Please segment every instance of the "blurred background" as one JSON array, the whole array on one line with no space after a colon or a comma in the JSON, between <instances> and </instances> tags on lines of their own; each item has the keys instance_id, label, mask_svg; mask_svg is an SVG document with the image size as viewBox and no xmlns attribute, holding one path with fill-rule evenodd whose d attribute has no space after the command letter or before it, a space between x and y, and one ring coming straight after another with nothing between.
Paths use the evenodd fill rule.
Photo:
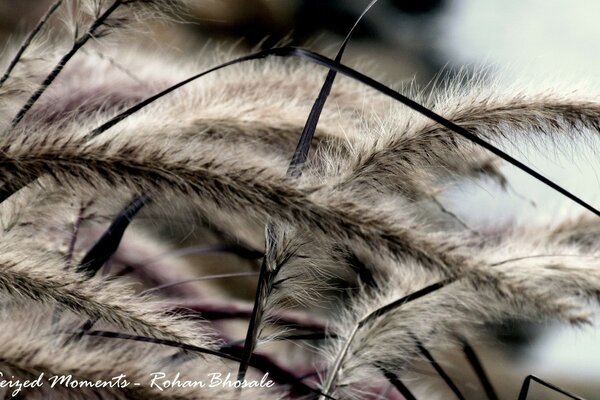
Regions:
<instances>
[{"instance_id":1,"label":"blurred background","mask_svg":"<svg viewBox=\"0 0 600 400\"><path fill-rule=\"evenodd\" d=\"M525 2L516 0L380 0L357 29L345 59L350 63L354 60L374 60L391 82L413 78L426 83L443 69L447 73L458 68L479 69L484 66L503 69L510 67L532 78L542 78L541 72L596 81L600 80L600 74L595 67L600 60L596 40L599 29L596 19L600 10L600 4L595 0L579 0L575 3L567 0L530 0ZM204 48L207 44L229 42L241 49L268 47L281 42L307 46L334 54L337 45L369 1L362 0L195 0L187 12L177 17L183 24L160 24L155 31L163 45L169 45L176 51ZM21 34L34 24L52 2L48 0L1 0L0 5L0 34L4 38Z\"/></svg>"},{"instance_id":2,"label":"blurred background","mask_svg":"<svg viewBox=\"0 0 600 400\"><path fill-rule=\"evenodd\" d=\"M600 46L597 41L600 36L600 1L596 0L410 0L380 0L359 26L345 55L344 62L359 69L368 64L369 74L388 84L414 80L422 86L436 78L451 77L462 71L471 74L484 69L490 79L508 83L519 80L544 84L579 82L596 92L600 83ZM368 1L362 0L196 0L185 14L175 16L178 23L157 23L151 34L142 36L149 47L160 41L161 49L188 54L216 47L226 48L234 46L239 53L282 43L305 46L331 56ZM534 374L589 399L600 399L600 331L593 327L577 330L566 327L534 327L515 323L505 327L489 327L493 334L479 350L493 383L504 399L516 399L520 382L527 374ZM528 220L550 221L558 215L576 215L581 211L521 172L504 167L514 189L513 194L479 183L446 194L445 200L452 210L474 225ZM592 204L599 204L600 192L598 174L600 163L594 150L600 142L591 140L570 150L569 156L558 154L553 157L530 154L525 160ZM36 23L51 2L46 0L0 0L0 42L5 43L18 38ZM561 399L550 391L533 385L529 399ZM446 365L451 375L461 375L464 359ZM477 389L475 377L469 377L465 391Z\"/></svg>"}]
</instances>

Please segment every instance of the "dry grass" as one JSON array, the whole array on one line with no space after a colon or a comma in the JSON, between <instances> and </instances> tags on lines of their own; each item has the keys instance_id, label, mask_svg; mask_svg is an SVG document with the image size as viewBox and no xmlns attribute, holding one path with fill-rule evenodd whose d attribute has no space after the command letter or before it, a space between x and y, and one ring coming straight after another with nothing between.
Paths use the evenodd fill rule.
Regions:
<instances>
[{"instance_id":1,"label":"dry grass","mask_svg":"<svg viewBox=\"0 0 600 400\"><path fill-rule=\"evenodd\" d=\"M484 325L515 319L539 322L555 320L574 325L592 322L590 306L600 300L596 217L592 213L548 227L513 227L492 235L470 229L435 198L448 187L489 177L503 187L510 184L500 171L501 163L513 160L492 145L496 140L525 140L534 148L547 136L556 144L581 140L600 127L600 100L592 93L500 88L483 79L462 87L450 84L425 98L414 86L401 90L418 104L340 65L344 45L335 62L290 49L270 51L324 62L353 80L330 71L323 86L324 69L305 62L272 58L236 64L178 86L181 81L222 61L223 55L198 62L178 60L178 64L124 45L127 31L140 29L140 20L183 6L170 1L59 1L44 19L64 16L68 30L51 33L43 23L5 63L7 70L0 84L2 131L0 138L0 177L3 201L0 206L1 373L21 378L70 374L81 380L109 379L124 373L132 381L146 382L156 370L202 380L209 373L226 372L251 380L269 372L274 388L229 389L173 388L162 391L147 384L121 388L24 388L25 398L202 398L377 398L377 393L410 399L428 383L423 379L407 388L402 381L423 357L442 371L428 351L467 348L485 335ZM196 253L195 264L175 259L184 241L196 245L183 252ZM213 253L221 253L216 276L201 276ZM62 53L43 39L53 35L71 49ZM461 391L448 377L439 398ZM98 45L108 38L115 42L110 56ZM488 384L485 373L478 371L483 386ZM386 94L414 109L391 102Z\"/></svg>"}]
</instances>

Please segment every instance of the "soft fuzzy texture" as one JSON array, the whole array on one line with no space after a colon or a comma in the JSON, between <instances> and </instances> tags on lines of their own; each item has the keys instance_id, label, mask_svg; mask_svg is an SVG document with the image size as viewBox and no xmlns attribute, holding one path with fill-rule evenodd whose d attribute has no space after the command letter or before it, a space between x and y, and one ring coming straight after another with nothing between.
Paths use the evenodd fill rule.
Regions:
<instances>
[{"instance_id":1,"label":"soft fuzzy texture","mask_svg":"<svg viewBox=\"0 0 600 400\"><path fill-rule=\"evenodd\" d=\"M105 35L135 27L134 21L177 4L169 1L67 2L71 32L81 34L113 4L120 7L97 28L95 42L77 50L64 66L54 62L63 55L37 37L1 88L0 179L3 191L14 194L0 204L0 318L4 326L0 349L0 372L26 378L44 372L95 380L124 373L139 380L156 370L199 376L220 371L236 374L239 359L248 357L251 379L268 371L277 384L272 390L243 389L242 398L298 398L313 394L337 398L376 398L376 393L387 393L389 399L400 398L402 377L411 373L424 348L435 350L452 349L463 340L478 341L486 325L517 319L535 322L556 320L575 325L591 322L590 304L600 300L596 220L586 215L545 227L507 227L493 233L471 230L436 198L449 187L488 177L504 188L510 184L494 157L442 127L347 78L338 78L322 114L302 177L286 176L288 164L325 75L323 69L293 61L265 60L234 66L204 77L170 93L94 137L91 133L121 112L173 84L222 61L223 55L174 62L130 47L101 48ZM600 104L596 94L555 90L501 90L482 78L462 86L451 84L426 97L409 85L401 90L450 120L492 143L527 143L533 148L541 146L537 138L550 137L556 145L582 139L600 127ZM75 270L128 201L141 195L151 198L120 241L116 232L105 232L120 245L91 279ZM27 398L64 398L96 395L102 398L159 398L172 399L235 398L240 392L181 389L161 392L142 386L124 390L30 391ZM257 322L250 334L252 354L242 350L248 318ZM413 301L397 301L437 282L444 284ZM227 290L212 281L236 278ZM220 355L195 355L192 345ZM254 293L261 257L263 265L258 293ZM203 284L188 282L205 273ZM397 391L387 392L384 376ZM195 254L192 261L172 255ZM31 61L41 45L45 52ZM60 70L48 83L49 71ZM165 284L169 290L151 290ZM90 337L99 331L108 337Z\"/></svg>"}]
</instances>

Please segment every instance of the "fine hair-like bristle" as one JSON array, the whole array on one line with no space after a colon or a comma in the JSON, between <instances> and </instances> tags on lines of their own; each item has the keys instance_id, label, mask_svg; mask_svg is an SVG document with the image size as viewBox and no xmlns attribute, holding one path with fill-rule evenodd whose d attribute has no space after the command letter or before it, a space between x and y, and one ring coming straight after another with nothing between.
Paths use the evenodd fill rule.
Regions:
<instances>
[{"instance_id":1,"label":"fine hair-like bristle","mask_svg":"<svg viewBox=\"0 0 600 400\"><path fill-rule=\"evenodd\" d=\"M306 398L334 399L386 397L393 390L408 400L416 398L403 382L421 358L432 365L452 393L461 398L461 389L435 360L432 352L465 349L489 399L496 395L471 345L487 334L483 327L517 319L536 323L556 320L576 327L593 321L592 305L600 302L597 217L589 214L537 226L471 227L439 199L448 188L487 178L504 188L511 187L503 165L512 164L596 214L593 206L509 154L515 145L541 151L584 140L600 128L600 98L592 91L503 87L486 77L456 78L425 93L412 83L397 91L340 63L352 30L333 61L303 48L281 47L235 58L235 54L210 54L198 61L170 58L120 42L119 32L133 35L150 16L169 18L193 3L188 1L97 0L58 1L6 61L0 81L0 304L0 372L29 380L43 373L95 380L125 374L133 380L143 380L156 371L199 379L220 371L245 381L269 374L275 388L172 388L164 391L144 385L121 388L42 388L24 393L26 398L158 398L171 399ZM59 17L68 25L66 31L50 27Z\"/></svg>"}]
</instances>

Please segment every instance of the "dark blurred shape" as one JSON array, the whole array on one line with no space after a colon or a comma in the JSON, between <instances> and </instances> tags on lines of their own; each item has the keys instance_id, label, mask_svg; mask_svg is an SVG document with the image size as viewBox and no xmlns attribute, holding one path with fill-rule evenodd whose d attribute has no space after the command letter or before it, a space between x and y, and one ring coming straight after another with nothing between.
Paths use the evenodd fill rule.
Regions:
<instances>
[{"instance_id":1,"label":"dark blurred shape","mask_svg":"<svg viewBox=\"0 0 600 400\"><path fill-rule=\"evenodd\" d=\"M387 0L394 6L401 11L407 13L422 14L440 10L445 4L447 2L444 0Z\"/></svg>"},{"instance_id":2,"label":"dark blurred shape","mask_svg":"<svg viewBox=\"0 0 600 400\"><path fill-rule=\"evenodd\" d=\"M263 47L279 40L289 33L290 23L287 16L293 6L293 1L283 6L279 4L275 5L263 0L222 0L208 4L200 2L192 6L190 15L194 17L197 28L212 37L219 36L235 39L243 37L247 45L254 46L259 43L263 42Z\"/></svg>"},{"instance_id":3,"label":"dark blurred shape","mask_svg":"<svg viewBox=\"0 0 600 400\"><path fill-rule=\"evenodd\" d=\"M301 2L295 15L294 30L298 39L305 39L309 38L319 31L328 31L344 37L352 26L353 26L361 10L355 9L349 9L346 2L335 0L305 0ZM375 31L369 22L365 20L358 25L354 32L353 37L358 39L368 37L373 38L377 36Z\"/></svg>"},{"instance_id":4,"label":"dark blurred shape","mask_svg":"<svg viewBox=\"0 0 600 400\"><path fill-rule=\"evenodd\" d=\"M279 2L270 2L263 0L224 0L216 7L199 4L193 7L191 14L195 16L198 29L214 37L216 34L233 39L244 38L247 45L252 46L259 44L264 48L272 47L285 38L290 38L293 45L299 45L322 32L331 32L344 37L354 23L361 11L355 7L351 8L344 2L336 0L310 0ZM369 23L361 23L355 32L355 37L373 36L374 30L369 28Z\"/></svg>"},{"instance_id":5,"label":"dark blurred shape","mask_svg":"<svg viewBox=\"0 0 600 400\"><path fill-rule=\"evenodd\" d=\"M2 0L0 3L0 35L5 36L16 34L25 34L37 21L41 17L51 4L50 0Z\"/></svg>"},{"instance_id":6,"label":"dark blurred shape","mask_svg":"<svg viewBox=\"0 0 600 400\"><path fill-rule=\"evenodd\" d=\"M254 46L260 43L263 48L272 46L282 39L291 36L292 44L299 45L323 32L328 32L340 36L345 36L369 1L315 0L301 0L281 2L271 2L264 0L223 0L217 5L213 4L209 7L201 3L193 7L191 14L195 16L198 28L214 37L215 33L226 37L235 38L244 37L247 45ZM407 19L420 18L438 13L442 10L447 0L379 0L375 7L378 9L368 15L357 27L353 36L357 40L366 39L384 41L388 39L381 36L381 25L391 23L404 25ZM379 21L383 17L387 21Z\"/></svg>"},{"instance_id":7,"label":"dark blurred shape","mask_svg":"<svg viewBox=\"0 0 600 400\"><path fill-rule=\"evenodd\" d=\"M533 323L525 320L513 319L507 319L501 323L493 324L488 324L488 328L493 335L502 343L505 345L504 348L508 355L515 357L523 356L523 351L532 345L537 340L544 329L542 325Z\"/></svg>"}]
</instances>

